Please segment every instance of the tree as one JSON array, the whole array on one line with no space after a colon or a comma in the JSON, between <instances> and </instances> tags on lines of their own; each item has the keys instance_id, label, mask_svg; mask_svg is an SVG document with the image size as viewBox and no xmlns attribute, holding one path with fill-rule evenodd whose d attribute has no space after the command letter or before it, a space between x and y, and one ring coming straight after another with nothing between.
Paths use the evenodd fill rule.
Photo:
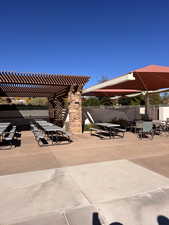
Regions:
<instances>
[{"instance_id":1,"label":"tree","mask_svg":"<svg viewBox=\"0 0 169 225\"><path fill-rule=\"evenodd\" d=\"M83 106L99 106L100 104L100 102L98 98L94 97L90 97L86 99L85 97L82 102Z\"/></svg>"},{"instance_id":2,"label":"tree","mask_svg":"<svg viewBox=\"0 0 169 225\"><path fill-rule=\"evenodd\" d=\"M122 97L118 99L118 103L121 105L130 105L131 101L131 99L127 97L123 96Z\"/></svg>"},{"instance_id":3,"label":"tree","mask_svg":"<svg viewBox=\"0 0 169 225\"><path fill-rule=\"evenodd\" d=\"M150 105L158 105L162 103L162 101L161 97L159 93L155 93L150 95L149 96L149 101Z\"/></svg>"},{"instance_id":4,"label":"tree","mask_svg":"<svg viewBox=\"0 0 169 225\"><path fill-rule=\"evenodd\" d=\"M140 95L136 96L132 98L131 99L131 105L145 105L145 97L143 95Z\"/></svg>"},{"instance_id":5,"label":"tree","mask_svg":"<svg viewBox=\"0 0 169 225\"><path fill-rule=\"evenodd\" d=\"M84 98L83 101L83 105L86 106L92 106L107 105L113 105L113 103L110 97L104 96L101 96L97 97L92 97ZM107 81L109 79L105 76L101 76L101 77L98 82L97 84L103 83Z\"/></svg>"},{"instance_id":6,"label":"tree","mask_svg":"<svg viewBox=\"0 0 169 225\"><path fill-rule=\"evenodd\" d=\"M34 105L44 106L48 104L48 102L47 98L43 97L39 98L41 97L35 97L30 99L29 100L29 104Z\"/></svg>"},{"instance_id":7,"label":"tree","mask_svg":"<svg viewBox=\"0 0 169 225\"><path fill-rule=\"evenodd\" d=\"M128 97L124 96L119 99L119 104L124 105L144 105L145 103L144 96L143 95L139 95L139 96L132 97Z\"/></svg>"},{"instance_id":8,"label":"tree","mask_svg":"<svg viewBox=\"0 0 169 225\"><path fill-rule=\"evenodd\" d=\"M162 104L169 104L169 93L167 92L163 94L162 94L161 98Z\"/></svg>"}]
</instances>

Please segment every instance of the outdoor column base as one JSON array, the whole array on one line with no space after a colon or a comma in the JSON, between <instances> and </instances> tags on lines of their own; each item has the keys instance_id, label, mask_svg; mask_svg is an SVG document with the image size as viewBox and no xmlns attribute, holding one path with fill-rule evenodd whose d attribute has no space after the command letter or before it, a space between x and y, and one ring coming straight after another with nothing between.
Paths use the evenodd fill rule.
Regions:
<instances>
[{"instance_id":1,"label":"outdoor column base","mask_svg":"<svg viewBox=\"0 0 169 225\"><path fill-rule=\"evenodd\" d=\"M69 124L68 128L70 133L75 134L82 134L82 110L81 97L81 93L80 91L76 91L72 90L74 91L70 91L68 96L69 112Z\"/></svg>"}]
</instances>

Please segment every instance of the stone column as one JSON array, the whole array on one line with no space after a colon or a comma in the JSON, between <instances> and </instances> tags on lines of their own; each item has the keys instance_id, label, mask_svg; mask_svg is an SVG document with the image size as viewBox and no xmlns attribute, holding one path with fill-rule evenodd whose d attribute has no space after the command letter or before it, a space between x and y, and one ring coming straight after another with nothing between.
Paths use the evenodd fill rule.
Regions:
<instances>
[{"instance_id":1,"label":"stone column","mask_svg":"<svg viewBox=\"0 0 169 225\"><path fill-rule=\"evenodd\" d=\"M68 106L69 118L69 122L68 129L69 127L69 132L73 134L81 134L82 132L82 108L81 93L81 89L77 89L77 90L71 88L68 95Z\"/></svg>"}]
</instances>

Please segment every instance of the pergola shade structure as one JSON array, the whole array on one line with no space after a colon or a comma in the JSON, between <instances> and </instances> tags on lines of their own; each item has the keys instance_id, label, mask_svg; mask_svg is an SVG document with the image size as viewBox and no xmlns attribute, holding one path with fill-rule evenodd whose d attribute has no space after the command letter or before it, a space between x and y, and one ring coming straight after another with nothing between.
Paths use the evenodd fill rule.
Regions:
<instances>
[{"instance_id":1,"label":"pergola shade structure","mask_svg":"<svg viewBox=\"0 0 169 225\"><path fill-rule=\"evenodd\" d=\"M132 72L134 79L129 81L126 80L125 82L109 86L103 88L120 89L133 89L145 91L150 91L165 88L169 88L169 67L160 66L154 65L151 65L135 70Z\"/></svg>"},{"instance_id":2,"label":"pergola shade structure","mask_svg":"<svg viewBox=\"0 0 169 225\"><path fill-rule=\"evenodd\" d=\"M95 92L99 89L101 90L105 90L109 89L114 90L111 92L115 92L115 90L133 90L134 94L134 90L143 91L147 92L146 93L146 114L149 114L147 113L148 107L148 91L153 91L166 88L169 88L169 67L163 66L154 65L151 65L144 67L133 71L126 75L112 79L112 80L94 86L87 89L83 90L83 95L90 95L91 92Z\"/></svg>"},{"instance_id":3,"label":"pergola shade structure","mask_svg":"<svg viewBox=\"0 0 169 225\"><path fill-rule=\"evenodd\" d=\"M57 95L57 98L59 95L62 96L68 92L69 88L64 87L66 86L51 87L53 86L48 87L50 86L32 86L18 85L20 86L12 85L0 85L0 96L19 97L48 97L52 95L53 94Z\"/></svg>"},{"instance_id":4,"label":"pergola shade structure","mask_svg":"<svg viewBox=\"0 0 169 225\"><path fill-rule=\"evenodd\" d=\"M153 65L149 65L149 66L144 67L133 71L127 74L113 79L105 82L101 84L96 85L87 89L83 90L84 95L90 92L95 91L99 89L127 89L134 90L147 91L151 91L164 88L169 88L169 67Z\"/></svg>"},{"instance_id":5,"label":"pergola shade structure","mask_svg":"<svg viewBox=\"0 0 169 225\"><path fill-rule=\"evenodd\" d=\"M68 110L65 107L65 103L63 99L68 98L69 123L69 128L72 133L79 133L81 129L81 91L86 82L89 80L89 76L82 76L62 75L50 74L28 73L4 72L0 72L0 96L2 97L6 96L11 97L48 97L49 103L49 116L52 121L56 124L63 125L64 120L65 116L63 116L64 112Z\"/></svg>"},{"instance_id":6,"label":"pergola shade structure","mask_svg":"<svg viewBox=\"0 0 169 225\"><path fill-rule=\"evenodd\" d=\"M97 90L89 92L83 95L88 96L100 96L98 97L105 96L110 97L120 95L120 96L123 95L132 94L130 93L134 94L132 93L138 93L141 91L137 90L123 89L97 89Z\"/></svg>"}]
</instances>

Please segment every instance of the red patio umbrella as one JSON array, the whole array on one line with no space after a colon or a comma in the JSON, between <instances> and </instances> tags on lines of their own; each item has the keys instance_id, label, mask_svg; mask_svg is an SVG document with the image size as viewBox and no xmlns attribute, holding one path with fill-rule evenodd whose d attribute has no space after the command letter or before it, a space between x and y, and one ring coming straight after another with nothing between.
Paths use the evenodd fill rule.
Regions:
<instances>
[{"instance_id":1,"label":"red patio umbrella","mask_svg":"<svg viewBox=\"0 0 169 225\"><path fill-rule=\"evenodd\" d=\"M103 88L108 89L106 88L113 89L134 89L139 90L146 91L145 100L146 104L145 105L145 112L148 116L148 106L149 104L148 91L158 90L157 89L169 88L169 67L163 66L153 65L149 65L142 68L138 69L137 69L132 72L134 77L135 77L135 80L128 81Z\"/></svg>"},{"instance_id":2,"label":"red patio umbrella","mask_svg":"<svg viewBox=\"0 0 169 225\"><path fill-rule=\"evenodd\" d=\"M148 91L160 89L165 88L169 88L169 67L163 66L154 65L150 65L139 69L137 69L132 72L134 77L135 77L135 80L128 81L110 86L105 87L105 89L133 89L137 90Z\"/></svg>"},{"instance_id":3,"label":"red patio umbrella","mask_svg":"<svg viewBox=\"0 0 169 225\"><path fill-rule=\"evenodd\" d=\"M84 91L84 95L86 95L92 93L92 92L96 94L101 93L101 91L97 91L98 88L102 88L100 89L105 91L105 93L109 94L109 91L106 91L111 89L113 94L115 95L115 90L117 90L117 92L122 89L126 91L126 89L130 91L130 90L139 91L137 92L144 91L146 92L146 99L145 97L146 103L146 113L147 115L148 107L148 91L152 91L165 88L169 88L169 67L166 66L151 65L138 69L137 69L128 74L111 80L106 82L101 85L96 85ZM134 79L129 79L129 74L134 76L131 77Z\"/></svg>"}]
</instances>

